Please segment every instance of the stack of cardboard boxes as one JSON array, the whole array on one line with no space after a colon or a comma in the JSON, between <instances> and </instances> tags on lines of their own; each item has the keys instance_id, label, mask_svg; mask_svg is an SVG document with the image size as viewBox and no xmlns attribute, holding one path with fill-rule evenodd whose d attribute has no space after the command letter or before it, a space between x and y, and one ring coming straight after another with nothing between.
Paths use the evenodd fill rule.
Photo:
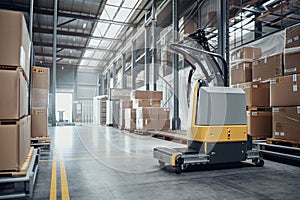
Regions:
<instances>
[{"instance_id":1,"label":"stack of cardboard boxes","mask_svg":"<svg viewBox=\"0 0 300 200\"><path fill-rule=\"evenodd\" d=\"M9 11L0 10L0 37L0 78L1 82L0 87L0 154L0 170L19 170L22 166L29 151L30 147L30 124L31 118L28 114L28 77L29 69L30 47L30 41L24 17L22 13Z\"/></svg>"},{"instance_id":2,"label":"stack of cardboard boxes","mask_svg":"<svg viewBox=\"0 0 300 200\"><path fill-rule=\"evenodd\" d=\"M166 130L170 129L169 109L163 108L161 107L162 93L161 91L148 91L136 90L132 91L131 100L122 100L120 103L120 128L124 128L127 130L139 130L143 131L154 130Z\"/></svg>"},{"instance_id":3,"label":"stack of cardboard boxes","mask_svg":"<svg viewBox=\"0 0 300 200\"><path fill-rule=\"evenodd\" d=\"M253 56L252 67L252 82L242 83L244 81L249 81L249 67L244 62L244 67L239 67L236 63L238 56L240 50L234 51L231 58L234 64L231 67L231 81L232 87L239 87L243 88L246 94L246 100L248 108L248 124L249 132L253 137L270 138L292 141L300 141L300 136L299 132L300 128L300 67L299 61L300 57L300 24L299 24L286 29L286 39L284 52L265 57ZM245 48L251 49L249 46ZM251 50L248 51L251 55ZM238 59L245 58L245 56L240 58ZM248 65L250 66L251 60Z\"/></svg>"},{"instance_id":4,"label":"stack of cardboard boxes","mask_svg":"<svg viewBox=\"0 0 300 200\"><path fill-rule=\"evenodd\" d=\"M300 141L300 74L300 32L300 24L295 25L286 29L286 40L283 63L284 65L283 76L276 78L272 79L270 83L271 101L272 110L273 116L273 138L276 139L292 141Z\"/></svg>"},{"instance_id":5,"label":"stack of cardboard boxes","mask_svg":"<svg viewBox=\"0 0 300 200\"><path fill-rule=\"evenodd\" d=\"M47 111L48 107L49 85L49 70L48 68L38 67L33 67L32 70L32 95L31 114L32 118L31 125L32 130L31 132L31 136L32 138L39 137L44 137L48 136L48 116Z\"/></svg>"},{"instance_id":6,"label":"stack of cardboard boxes","mask_svg":"<svg viewBox=\"0 0 300 200\"><path fill-rule=\"evenodd\" d=\"M231 66L231 83L232 87L236 87L241 88L245 91L246 96L247 116L248 133L252 135L255 138L266 138L271 136L272 130L272 114L270 106L270 86L268 82L263 81L268 79L274 76L262 73L264 72L258 74L263 75L264 79L258 78L254 76L257 66L261 68L260 63L262 66L263 70L268 71L269 67L265 62L261 62L262 53L260 48L244 47L234 51L231 56L232 65ZM268 58L264 58L263 61L270 59ZM274 61L273 60L272 56L270 60Z\"/></svg>"}]
</instances>

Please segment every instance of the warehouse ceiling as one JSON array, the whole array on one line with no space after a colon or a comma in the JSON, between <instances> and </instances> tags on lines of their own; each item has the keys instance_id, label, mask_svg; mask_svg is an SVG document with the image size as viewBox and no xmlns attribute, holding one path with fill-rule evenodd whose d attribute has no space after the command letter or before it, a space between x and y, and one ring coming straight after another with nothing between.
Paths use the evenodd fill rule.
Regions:
<instances>
[{"instance_id":1,"label":"warehouse ceiling","mask_svg":"<svg viewBox=\"0 0 300 200\"><path fill-rule=\"evenodd\" d=\"M141 26L144 21L144 15L151 7L152 0L143 1L139 0L58 0L57 58L57 66L62 68L67 67L82 69L90 69L102 72L109 66L114 58L119 55L121 50L130 36L133 29ZM299 4L299 0L229 0L230 8L229 12L230 18L230 32L236 35L245 34L252 31L261 36L269 33L265 29L259 30L255 30L254 23L261 22L261 26L270 28L273 30L279 30L292 24L298 23L300 19ZM34 0L34 16L33 41L36 65L48 67L52 67L53 0ZM179 16L190 15L190 18L197 17L197 10L206 3L215 4L216 0L180 0ZM0 8L20 11L24 12L26 20L29 21L29 8L30 0L0 0ZM158 26L166 27L170 25L172 21L171 15L173 6L169 3L164 11L158 17ZM215 25L216 21L216 14L208 19L206 24L200 25L208 31L208 37L216 40L217 30ZM158 7L163 0L157 0Z\"/></svg>"}]
</instances>

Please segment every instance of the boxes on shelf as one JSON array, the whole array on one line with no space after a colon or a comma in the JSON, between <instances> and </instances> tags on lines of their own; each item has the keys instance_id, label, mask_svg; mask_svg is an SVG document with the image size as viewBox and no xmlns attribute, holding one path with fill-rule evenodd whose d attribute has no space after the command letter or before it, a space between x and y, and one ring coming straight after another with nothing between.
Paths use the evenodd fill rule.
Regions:
<instances>
[{"instance_id":1,"label":"boxes on shelf","mask_svg":"<svg viewBox=\"0 0 300 200\"><path fill-rule=\"evenodd\" d=\"M160 100L150 99L134 99L133 102L133 108L144 107L159 107L161 106L161 102Z\"/></svg>"},{"instance_id":2,"label":"boxes on shelf","mask_svg":"<svg viewBox=\"0 0 300 200\"><path fill-rule=\"evenodd\" d=\"M0 65L5 66L12 66L21 67L24 71L26 75L25 79L28 80L29 75L30 59L30 47L31 45L26 23L25 19L22 12L18 12L5 10L0 10L0 27L2 27L0 30Z\"/></svg>"},{"instance_id":3,"label":"boxes on shelf","mask_svg":"<svg viewBox=\"0 0 300 200\"><path fill-rule=\"evenodd\" d=\"M270 78L282 76L283 74L283 61L282 54L276 54L270 56L258 59L253 62L252 69L252 77L253 81L262 81L269 80Z\"/></svg>"},{"instance_id":4,"label":"boxes on shelf","mask_svg":"<svg viewBox=\"0 0 300 200\"><path fill-rule=\"evenodd\" d=\"M29 151L30 147L30 120L31 120L30 116L26 116L21 119L17 121L12 121L2 122L0 125L0 170L19 170L23 163Z\"/></svg>"},{"instance_id":5,"label":"boxes on shelf","mask_svg":"<svg viewBox=\"0 0 300 200\"><path fill-rule=\"evenodd\" d=\"M262 138L268 138L272 136L272 112L270 111L247 111L247 119L248 133L253 136L251 137Z\"/></svg>"},{"instance_id":6,"label":"boxes on shelf","mask_svg":"<svg viewBox=\"0 0 300 200\"><path fill-rule=\"evenodd\" d=\"M128 108L132 108L132 101L130 100L121 100L120 103L120 108L124 108L122 109Z\"/></svg>"},{"instance_id":7,"label":"boxes on shelf","mask_svg":"<svg viewBox=\"0 0 300 200\"><path fill-rule=\"evenodd\" d=\"M26 115L28 115L28 88L27 83L24 77L20 71L16 70L0 70L0 78L1 82L0 87L0 92L1 96L0 101L0 119L13 119L17 120Z\"/></svg>"},{"instance_id":8,"label":"boxes on shelf","mask_svg":"<svg viewBox=\"0 0 300 200\"><path fill-rule=\"evenodd\" d=\"M166 130L170 129L170 119L137 119L136 122L136 128L140 130Z\"/></svg>"},{"instance_id":9,"label":"boxes on shelf","mask_svg":"<svg viewBox=\"0 0 300 200\"><path fill-rule=\"evenodd\" d=\"M284 63L284 75L287 75L296 74L300 73L300 62L299 64L300 56L300 48L298 47L294 48L288 49L285 50Z\"/></svg>"},{"instance_id":10,"label":"boxes on shelf","mask_svg":"<svg viewBox=\"0 0 300 200\"><path fill-rule=\"evenodd\" d=\"M249 82L248 83L244 83L231 86L233 87L236 88L241 88L244 90L246 97L246 106L251 107L270 107L270 85L269 83Z\"/></svg>"},{"instance_id":11,"label":"boxes on shelf","mask_svg":"<svg viewBox=\"0 0 300 200\"><path fill-rule=\"evenodd\" d=\"M296 24L296 25L286 28L286 48L299 47L300 45L300 24Z\"/></svg>"},{"instance_id":12,"label":"boxes on shelf","mask_svg":"<svg viewBox=\"0 0 300 200\"><path fill-rule=\"evenodd\" d=\"M139 90L134 90L133 92L132 90L131 97L133 99L149 99L149 91Z\"/></svg>"},{"instance_id":13,"label":"boxes on shelf","mask_svg":"<svg viewBox=\"0 0 300 200\"><path fill-rule=\"evenodd\" d=\"M292 107L277 107L273 108L272 112L273 114L273 138L278 139L288 140L295 141L300 141L300 122L299 124L300 118L300 106L296 106Z\"/></svg>"},{"instance_id":14,"label":"boxes on shelf","mask_svg":"<svg viewBox=\"0 0 300 200\"><path fill-rule=\"evenodd\" d=\"M48 136L48 120L47 109L32 109L31 116L32 117L31 122L31 136L32 138L39 137L43 137Z\"/></svg>"},{"instance_id":15,"label":"boxes on shelf","mask_svg":"<svg viewBox=\"0 0 300 200\"><path fill-rule=\"evenodd\" d=\"M231 84L236 84L240 83L251 82L252 80L252 62L244 62L236 64L231 67Z\"/></svg>"},{"instance_id":16,"label":"boxes on shelf","mask_svg":"<svg viewBox=\"0 0 300 200\"><path fill-rule=\"evenodd\" d=\"M295 74L293 75L285 76L272 79L270 83L270 103L272 107L287 106L295 106L300 105L300 74Z\"/></svg>"},{"instance_id":17,"label":"boxes on shelf","mask_svg":"<svg viewBox=\"0 0 300 200\"><path fill-rule=\"evenodd\" d=\"M149 94L149 99L156 100L162 100L163 98L163 92L161 91L149 91L148 96Z\"/></svg>"},{"instance_id":18,"label":"boxes on shelf","mask_svg":"<svg viewBox=\"0 0 300 200\"><path fill-rule=\"evenodd\" d=\"M125 128L125 108L120 108L119 115L119 127L121 128Z\"/></svg>"},{"instance_id":19,"label":"boxes on shelf","mask_svg":"<svg viewBox=\"0 0 300 200\"><path fill-rule=\"evenodd\" d=\"M261 48L247 47L242 47L238 49L233 51L231 54L231 62L246 61L252 61L254 59L260 58L262 56L262 52Z\"/></svg>"}]
</instances>

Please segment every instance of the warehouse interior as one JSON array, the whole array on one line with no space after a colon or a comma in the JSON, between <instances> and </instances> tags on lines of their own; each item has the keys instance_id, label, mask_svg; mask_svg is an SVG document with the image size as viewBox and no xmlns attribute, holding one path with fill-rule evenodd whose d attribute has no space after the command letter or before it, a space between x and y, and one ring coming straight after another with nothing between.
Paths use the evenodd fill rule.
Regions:
<instances>
[{"instance_id":1,"label":"warehouse interior","mask_svg":"<svg viewBox=\"0 0 300 200\"><path fill-rule=\"evenodd\" d=\"M0 0L0 7L0 178L0 199L203 199L298 199L300 182L300 65L298 61L300 54L300 0L294 0L130 0Z\"/></svg>"}]
</instances>

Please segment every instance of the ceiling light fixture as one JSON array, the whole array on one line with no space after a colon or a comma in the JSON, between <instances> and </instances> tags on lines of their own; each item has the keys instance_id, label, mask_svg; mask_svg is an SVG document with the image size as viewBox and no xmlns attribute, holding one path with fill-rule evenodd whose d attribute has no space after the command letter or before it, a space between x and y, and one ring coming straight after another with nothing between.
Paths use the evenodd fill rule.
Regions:
<instances>
[{"instance_id":1,"label":"ceiling light fixture","mask_svg":"<svg viewBox=\"0 0 300 200\"><path fill-rule=\"evenodd\" d=\"M85 29L87 25L85 22L83 25L83 29Z\"/></svg>"}]
</instances>

